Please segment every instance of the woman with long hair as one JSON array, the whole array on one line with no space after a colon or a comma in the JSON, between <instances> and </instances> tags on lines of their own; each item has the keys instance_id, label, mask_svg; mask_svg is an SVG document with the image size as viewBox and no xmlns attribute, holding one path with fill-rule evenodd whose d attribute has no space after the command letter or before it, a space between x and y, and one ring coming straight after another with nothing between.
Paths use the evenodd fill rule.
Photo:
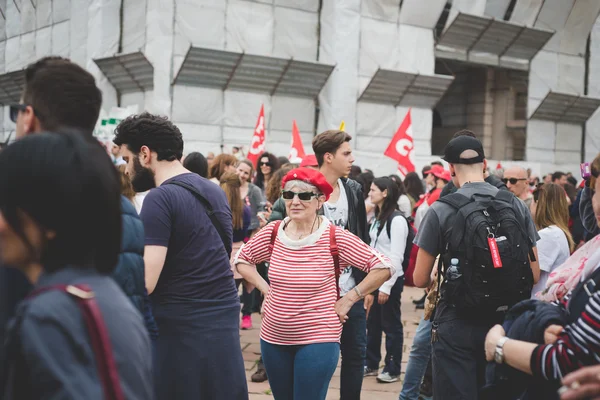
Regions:
<instances>
[{"instance_id":1,"label":"woman with long hair","mask_svg":"<svg viewBox=\"0 0 600 400\"><path fill-rule=\"evenodd\" d=\"M539 281L535 284L532 290L532 298L536 298L536 293L544 290L550 273L567 260L574 249L574 242L568 226L569 220L569 208L564 190L561 186L551 183L538 186L533 193L533 199L530 208L540 238L537 243L539 261L541 273Z\"/></svg>"},{"instance_id":2,"label":"woman with long hair","mask_svg":"<svg viewBox=\"0 0 600 400\"><path fill-rule=\"evenodd\" d=\"M407 238L409 233L408 222L397 210L397 203L399 196L398 185L390 177L381 177L373 180L369 194L370 199L374 206L376 218L370 229L371 247L390 259L396 272L375 293L375 299L368 315L367 324L367 354L365 370L365 376L376 375L378 381L388 383L397 381L400 377L403 348L403 328L401 320L401 296L404 285L404 275L402 266ZM385 364L382 372L378 374L381 357L381 344L383 331L386 336L386 347Z\"/></svg>"},{"instance_id":3,"label":"woman with long hair","mask_svg":"<svg viewBox=\"0 0 600 400\"><path fill-rule=\"evenodd\" d=\"M241 181L236 173L227 172L221 176L220 185L224 191L231 209L233 224L233 241L231 258L232 264L232 270L238 287L242 279L242 277L233 266L233 258L243 244L245 239L248 235L248 231L251 220L251 211L249 206L244 204L240 194Z\"/></svg>"},{"instance_id":4,"label":"woman with long hair","mask_svg":"<svg viewBox=\"0 0 600 400\"><path fill-rule=\"evenodd\" d=\"M261 223L259 217L259 213L263 212L265 201L261 190L255 185L250 183L253 173L253 166L251 161L247 160L241 160L237 166L236 173L240 181L240 197L245 205L250 208L251 222L248 229L245 241L260 229ZM241 329L247 330L252 328L252 323L251 314L259 311L259 306L260 300L259 295L252 287L249 292L245 285L241 298L243 304L242 315Z\"/></svg>"},{"instance_id":5,"label":"woman with long hair","mask_svg":"<svg viewBox=\"0 0 600 400\"><path fill-rule=\"evenodd\" d=\"M403 182L408 196L411 203L411 213L414 208L415 204L419 201L424 192L423 188L423 184L417 173L413 172L409 172L406 176Z\"/></svg>"},{"instance_id":6,"label":"woman with long hair","mask_svg":"<svg viewBox=\"0 0 600 400\"><path fill-rule=\"evenodd\" d=\"M250 233L252 233L260 228L260 221L258 217L258 213L261 212L265 201L261 190L257 186L250 182L254 173L254 169L251 161L247 160L242 160L237 164L236 171L241 183L240 190L240 195L245 205L249 206L251 210L251 223L249 229Z\"/></svg>"},{"instance_id":7,"label":"woman with long hair","mask_svg":"<svg viewBox=\"0 0 600 400\"><path fill-rule=\"evenodd\" d=\"M0 381L0 397L8 399L59 398L80 399L104 398L150 399L154 397L152 377L152 350L149 337L141 316L111 276L118 262L121 248L122 228L120 184L117 170L99 143L80 134L43 133L24 137L0 152L0 257L3 265L11 265L21 270L35 288L21 304L7 337L6 381Z\"/></svg>"},{"instance_id":8,"label":"woman with long hair","mask_svg":"<svg viewBox=\"0 0 600 400\"><path fill-rule=\"evenodd\" d=\"M273 173L280 168L280 164L278 159L273 153L265 152L260 155L258 163L258 167L256 176L254 180L254 184L260 188L264 193L266 189L266 186Z\"/></svg>"},{"instance_id":9,"label":"woman with long hair","mask_svg":"<svg viewBox=\"0 0 600 400\"><path fill-rule=\"evenodd\" d=\"M245 279L258 288L265 296L261 329L261 352L275 399L299 399L324 400L333 374L339 361L340 341L342 326L352 305L377 288L395 272L389 260L368 246L359 238L346 230L336 227L318 213L334 190L320 172L306 168L298 168L289 172L282 181L282 196L285 201L288 218L268 225L252 238L240 251L235 261L239 271ZM340 298L337 271L350 265L369 273L355 288ZM255 264L269 261L269 283L256 272ZM338 251L332 252L332 241Z\"/></svg>"},{"instance_id":10,"label":"woman with long hair","mask_svg":"<svg viewBox=\"0 0 600 400\"><path fill-rule=\"evenodd\" d=\"M235 172L236 170L237 159L235 156L228 154L218 154L214 159L209 169L209 176L211 181L216 184L220 184L220 179L222 175L226 172Z\"/></svg>"}]
</instances>

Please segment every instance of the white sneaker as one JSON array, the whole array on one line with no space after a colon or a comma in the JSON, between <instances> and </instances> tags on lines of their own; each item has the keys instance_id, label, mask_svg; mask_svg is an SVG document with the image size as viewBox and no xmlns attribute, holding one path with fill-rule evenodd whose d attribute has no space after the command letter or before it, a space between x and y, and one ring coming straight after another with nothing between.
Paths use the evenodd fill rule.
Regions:
<instances>
[{"instance_id":1,"label":"white sneaker","mask_svg":"<svg viewBox=\"0 0 600 400\"><path fill-rule=\"evenodd\" d=\"M391 375L387 372L383 372L377 376L377 380L380 382L385 383L390 383L395 382L399 380L399 376L395 375Z\"/></svg>"},{"instance_id":2,"label":"white sneaker","mask_svg":"<svg viewBox=\"0 0 600 400\"><path fill-rule=\"evenodd\" d=\"M378 374L378 369L371 369L365 366L364 369L364 376L377 376Z\"/></svg>"}]
</instances>

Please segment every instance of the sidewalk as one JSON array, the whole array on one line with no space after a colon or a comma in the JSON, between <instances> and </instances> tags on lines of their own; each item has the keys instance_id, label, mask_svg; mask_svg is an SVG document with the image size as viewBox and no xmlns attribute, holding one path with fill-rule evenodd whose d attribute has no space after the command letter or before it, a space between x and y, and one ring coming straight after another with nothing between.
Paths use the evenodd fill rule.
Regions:
<instances>
[{"instance_id":1,"label":"sidewalk","mask_svg":"<svg viewBox=\"0 0 600 400\"><path fill-rule=\"evenodd\" d=\"M366 377L363 382L361 400L397 400L402 386L402 381L412 342L422 311L416 309L411 300L420 298L423 294L423 289L409 288L404 289L402 296L402 320L404 327L404 352L402 362L402 372L400 381L389 384L382 384L377 382L375 377ZM245 364L248 386L251 400L273 399L268 382L256 383L251 382L250 377L255 370L255 365L260 355L259 333L260 325L260 315L253 313L253 329L246 331L241 331L241 342ZM330 384L327 399L339 399L340 374L339 365ZM382 341L382 355L385 355L384 345L386 341Z\"/></svg>"}]
</instances>

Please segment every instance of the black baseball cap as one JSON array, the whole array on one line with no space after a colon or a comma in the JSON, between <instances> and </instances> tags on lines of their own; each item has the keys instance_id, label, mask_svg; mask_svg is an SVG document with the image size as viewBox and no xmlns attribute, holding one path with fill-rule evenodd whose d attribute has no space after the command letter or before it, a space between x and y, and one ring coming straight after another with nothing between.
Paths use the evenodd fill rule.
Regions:
<instances>
[{"instance_id":1,"label":"black baseball cap","mask_svg":"<svg viewBox=\"0 0 600 400\"><path fill-rule=\"evenodd\" d=\"M450 141L445 148L443 159L451 164L470 164L483 163L485 156L482 144L478 139L468 136L458 136ZM467 150L472 150L477 153L477 157L467 158L461 158L460 155Z\"/></svg>"}]
</instances>

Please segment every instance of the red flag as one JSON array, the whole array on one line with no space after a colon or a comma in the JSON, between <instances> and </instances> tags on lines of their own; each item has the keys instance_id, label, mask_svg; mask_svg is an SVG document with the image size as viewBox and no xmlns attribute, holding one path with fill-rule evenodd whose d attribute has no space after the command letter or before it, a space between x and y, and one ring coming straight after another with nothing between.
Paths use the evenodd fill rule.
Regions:
<instances>
[{"instance_id":1,"label":"red flag","mask_svg":"<svg viewBox=\"0 0 600 400\"><path fill-rule=\"evenodd\" d=\"M293 120L292 133L292 140L290 152L288 158L291 162L295 162L299 159L303 159L305 157L305 153L301 137L295 120Z\"/></svg>"},{"instance_id":2,"label":"red flag","mask_svg":"<svg viewBox=\"0 0 600 400\"><path fill-rule=\"evenodd\" d=\"M414 172L415 170L413 159L414 144L412 132L411 112L410 108L403 121L391 141L388 147L383 154L399 162L398 163L398 171L405 176L410 172Z\"/></svg>"},{"instance_id":3,"label":"red flag","mask_svg":"<svg viewBox=\"0 0 600 400\"><path fill-rule=\"evenodd\" d=\"M247 158L253 163L256 169L258 162L258 157L264 152L265 144L265 134L264 111L264 105L261 105L261 108L253 135Z\"/></svg>"}]
</instances>

